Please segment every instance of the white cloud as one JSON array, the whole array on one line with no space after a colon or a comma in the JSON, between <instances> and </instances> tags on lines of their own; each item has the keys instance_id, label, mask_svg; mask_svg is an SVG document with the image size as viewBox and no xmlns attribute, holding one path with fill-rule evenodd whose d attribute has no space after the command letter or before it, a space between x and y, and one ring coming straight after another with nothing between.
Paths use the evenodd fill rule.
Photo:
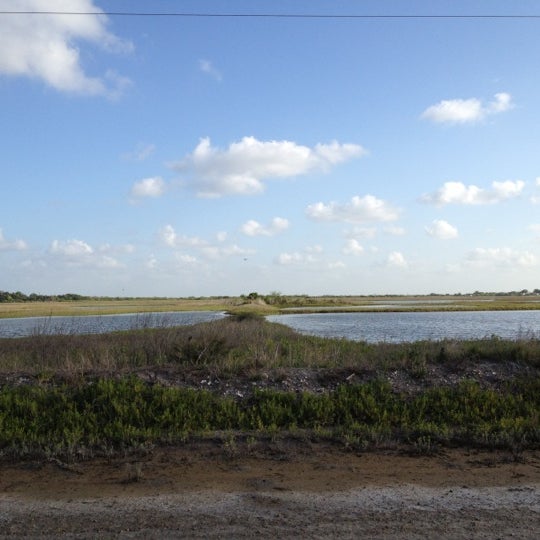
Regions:
<instances>
[{"instance_id":1,"label":"white cloud","mask_svg":"<svg viewBox=\"0 0 540 540\"><path fill-rule=\"evenodd\" d=\"M529 230L534 234L535 234L537 238L540 238L540 224L532 224L529 226Z\"/></svg>"},{"instance_id":2,"label":"white cloud","mask_svg":"<svg viewBox=\"0 0 540 540\"><path fill-rule=\"evenodd\" d=\"M347 255L359 255L363 254L364 250L364 249L356 239L349 239L342 250L343 253Z\"/></svg>"},{"instance_id":3,"label":"white cloud","mask_svg":"<svg viewBox=\"0 0 540 540\"><path fill-rule=\"evenodd\" d=\"M100 268L115 268L123 266L115 258L108 254L119 250L107 245L105 249L96 250L86 242L76 239L71 239L65 241L53 240L48 250L49 254L57 260L61 260L72 266L76 266ZM122 247L118 249L122 252Z\"/></svg>"},{"instance_id":4,"label":"white cloud","mask_svg":"<svg viewBox=\"0 0 540 540\"><path fill-rule=\"evenodd\" d=\"M197 237L190 237L183 235L178 235L175 230L171 225L165 225L158 233L159 238L167 245L174 248L185 247L205 247L209 243Z\"/></svg>"},{"instance_id":5,"label":"white cloud","mask_svg":"<svg viewBox=\"0 0 540 540\"><path fill-rule=\"evenodd\" d=\"M26 243L22 240L18 240L10 241L4 237L2 229L0 227L0 251L21 251L26 249L27 247Z\"/></svg>"},{"instance_id":6,"label":"white cloud","mask_svg":"<svg viewBox=\"0 0 540 540\"><path fill-rule=\"evenodd\" d=\"M134 199L147 198L156 198L162 196L167 186L161 177L149 177L136 182L132 187L130 194Z\"/></svg>"},{"instance_id":7,"label":"white cloud","mask_svg":"<svg viewBox=\"0 0 540 540\"><path fill-rule=\"evenodd\" d=\"M468 253L466 259L469 264L473 266L480 267L502 266L507 267L532 267L538 264L537 256L527 251L517 251L506 247L504 248L477 248Z\"/></svg>"},{"instance_id":8,"label":"white cloud","mask_svg":"<svg viewBox=\"0 0 540 540\"><path fill-rule=\"evenodd\" d=\"M207 245L199 248L200 255L207 259L214 260L221 259L227 257L244 257L251 255L256 252L254 250L242 248L235 244L230 244L232 245L223 246Z\"/></svg>"},{"instance_id":9,"label":"white cloud","mask_svg":"<svg viewBox=\"0 0 540 540\"><path fill-rule=\"evenodd\" d=\"M367 195L363 197L354 196L349 203L341 204L334 202L326 204L319 202L308 206L306 210L308 217L317 221L357 223L362 223L372 221L392 221L398 219L400 213L386 202L371 195Z\"/></svg>"},{"instance_id":10,"label":"white cloud","mask_svg":"<svg viewBox=\"0 0 540 540\"><path fill-rule=\"evenodd\" d=\"M462 124L479 122L489 116L510 110L514 106L509 93L497 93L491 102L484 104L478 98L462 99L444 100L427 108L422 114L422 118L433 121L437 123Z\"/></svg>"},{"instance_id":11,"label":"white cloud","mask_svg":"<svg viewBox=\"0 0 540 540\"><path fill-rule=\"evenodd\" d=\"M90 245L83 241L75 239L64 241L53 240L49 251L53 254L57 254L71 257L72 256L76 256L92 254L94 251Z\"/></svg>"},{"instance_id":12,"label":"white cloud","mask_svg":"<svg viewBox=\"0 0 540 540\"><path fill-rule=\"evenodd\" d=\"M10 15L2 18L2 30L0 34L0 74L11 76L22 76L41 80L56 90L89 95L101 95L116 98L130 81L109 70L101 77L87 76L81 64L78 42L85 41L95 44L110 52L127 52L133 49L132 44L117 37L107 29L107 19L91 0L48 0L45 6L42 0L11 0L10 11L37 11L45 9L58 12L65 11L96 12L99 14L82 16L54 14L44 16L20 15Z\"/></svg>"},{"instance_id":13,"label":"white cloud","mask_svg":"<svg viewBox=\"0 0 540 540\"><path fill-rule=\"evenodd\" d=\"M289 223L287 219L278 217L274 217L269 226L264 226L254 220L250 220L241 226L241 230L245 235L252 236L273 236L285 230L289 227Z\"/></svg>"},{"instance_id":14,"label":"white cloud","mask_svg":"<svg viewBox=\"0 0 540 540\"><path fill-rule=\"evenodd\" d=\"M319 259L315 256L323 252L323 248L319 245L315 245L313 246L307 246L302 252L294 252L290 253L284 252L278 255L275 260L276 264L284 266L319 263Z\"/></svg>"},{"instance_id":15,"label":"white cloud","mask_svg":"<svg viewBox=\"0 0 540 540\"><path fill-rule=\"evenodd\" d=\"M444 240L453 239L458 237L458 232L457 228L453 226L444 220L434 220L430 226L425 228L426 232L431 236L438 239Z\"/></svg>"},{"instance_id":16,"label":"white cloud","mask_svg":"<svg viewBox=\"0 0 540 540\"><path fill-rule=\"evenodd\" d=\"M391 267L402 268L407 268L408 264L405 258L402 253L395 251L389 254L387 260L387 265Z\"/></svg>"},{"instance_id":17,"label":"white cloud","mask_svg":"<svg viewBox=\"0 0 540 540\"><path fill-rule=\"evenodd\" d=\"M163 243L172 248L177 249L190 249L195 250L203 257L207 259L219 259L224 257L237 256L246 256L254 253L254 251L242 248L234 244L230 245L221 245L217 246L211 244L207 241L198 237L192 237L184 235L179 235L171 225L167 225L158 231L158 236Z\"/></svg>"},{"instance_id":18,"label":"white cloud","mask_svg":"<svg viewBox=\"0 0 540 540\"><path fill-rule=\"evenodd\" d=\"M440 206L448 204L462 204L471 205L492 204L516 197L520 195L525 185L524 181L518 180L514 181L509 180L501 182L493 181L491 190L481 188L474 185L467 186L461 182L447 182L443 184L442 188L433 193L422 196L421 200L426 203L433 204Z\"/></svg>"},{"instance_id":19,"label":"white cloud","mask_svg":"<svg viewBox=\"0 0 540 540\"><path fill-rule=\"evenodd\" d=\"M102 245L96 250L100 253L111 255L126 254L130 254L135 252L136 248L131 244L125 244L117 246L113 246L108 243Z\"/></svg>"},{"instance_id":20,"label":"white cloud","mask_svg":"<svg viewBox=\"0 0 540 540\"><path fill-rule=\"evenodd\" d=\"M199 68L202 72L207 74L214 78L215 80L220 81L222 80L222 76L219 70L217 70L209 60L203 59L199 59Z\"/></svg>"},{"instance_id":21,"label":"white cloud","mask_svg":"<svg viewBox=\"0 0 540 540\"><path fill-rule=\"evenodd\" d=\"M177 254L176 257L177 262L178 262L182 265L192 265L197 264L198 261L196 257L186 254Z\"/></svg>"},{"instance_id":22,"label":"white cloud","mask_svg":"<svg viewBox=\"0 0 540 540\"><path fill-rule=\"evenodd\" d=\"M279 254L276 260L277 264L286 266L297 263L301 263L305 261L305 255L297 252L291 253L283 253Z\"/></svg>"},{"instance_id":23,"label":"white cloud","mask_svg":"<svg viewBox=\"0 0 540 540\"><path fill-rule=\"evenodd\" d=\"M276 178L288 178L316 171L323 171L334 165L366 153L361 146L354 144L340 144L336 142L328 144L318 144L313 148L302 146L290 141L260 141L252 137L244 137L241 141L230 144L227 150L212 147L209 137L202 139L193 152L181 162L172 166L179 171L186 171L192 175L192 183L198 195L202 197L218 197L229 194L246 195L261 193L264 189L264 180Z\"/></svg>"}]
</instances>

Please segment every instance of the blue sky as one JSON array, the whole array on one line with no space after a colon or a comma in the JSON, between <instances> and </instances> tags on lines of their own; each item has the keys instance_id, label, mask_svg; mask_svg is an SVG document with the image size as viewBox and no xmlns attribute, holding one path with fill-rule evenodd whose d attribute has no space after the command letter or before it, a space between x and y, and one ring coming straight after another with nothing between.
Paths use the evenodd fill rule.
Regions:
<instances>
[{"instance_id":1,"label":"blue sky","mask_svg":"<svg viewBox=\"0 0 540 540\"><path fill-rule=\"evenodd\" d=\"M0 62L1 130L0 289L26 292L132 296L206 296L278 291L287 294L411 294L533 289L540 287L540 72L539 19L352 19L143 17L0 14ZM0 10L110 11L228 13L413 14L540 14L537 1L475 1L276 1L0 0Z\"/></svg>"}]
</instances>

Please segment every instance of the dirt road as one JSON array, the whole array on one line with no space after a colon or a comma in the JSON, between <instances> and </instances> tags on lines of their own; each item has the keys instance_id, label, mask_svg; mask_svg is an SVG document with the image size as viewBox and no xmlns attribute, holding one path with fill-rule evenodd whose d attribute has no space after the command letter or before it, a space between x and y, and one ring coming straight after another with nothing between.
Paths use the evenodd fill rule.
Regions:
<instances>
[{"instance_id":1,"label":"dirt road","mask_svg":"<svg viewBox=\"0 0 540 540\"><path fill-rule=\"evenodd\" d=\"M70 465L56 461L0 465L0 538L249 538L434 538L537 538L540 527L540 454L531 452L520 455L453 450L429 457L410 457L395 451L360 454L348 453L320 443L303 450L282 447L272 455L255 451L247 455L208 446L157 449L138 459L101 459Z\"/></svg>"}]
</instances>

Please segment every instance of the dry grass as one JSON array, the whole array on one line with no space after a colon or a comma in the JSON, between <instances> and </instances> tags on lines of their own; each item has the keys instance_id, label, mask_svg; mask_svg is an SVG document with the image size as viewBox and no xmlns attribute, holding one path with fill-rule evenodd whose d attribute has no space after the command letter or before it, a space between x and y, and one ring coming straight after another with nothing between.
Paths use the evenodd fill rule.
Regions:
<instances>
[{"instance_id":1,"label":"dry grass","mask_svg":"<svg viewBox=\"0 0 540 540\"><path fill-rule=\"evenodd\" d=\"M211 310L236 312L245 311L263 314L274 313L282 309L328 309L338 310L342 308L348 311L356 309L363 311L394 311L499 310L519 310L540 309L540 296L471 296L467 295L443 296L302 296L258 296L253 302L243 297L175 298L99 298L73 301L0 303L0 318L17 317L50 316L105 315L111 314L178 311Z\"/></svg>"}]
</instances>

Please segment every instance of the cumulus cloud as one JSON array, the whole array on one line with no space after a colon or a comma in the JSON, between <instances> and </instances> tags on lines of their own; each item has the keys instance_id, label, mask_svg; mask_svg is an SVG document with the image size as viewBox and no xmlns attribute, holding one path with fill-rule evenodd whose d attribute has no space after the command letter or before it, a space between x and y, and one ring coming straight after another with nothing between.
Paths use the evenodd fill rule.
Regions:
<instances>
[{"instance_id":1,"label":"cumulus cloud","mask_svg":"<svg viewBox=\"0 0 540 540\"><path fill-rule=\"evenodd\" d=\"M208 245L200 248L201 255L208 259L212 259L216 260L225 257L231 257L235 256L244 257L251 255L256 252L253 251L255 250L243 248L235 244L223 246Z\"/></svg>"},{"instance_id":2,"label":"cumulus cloud","mask_svg":"<svg viewBox=\"0 0 540 540\"><path fill-rule=\"evenodd\" d=\"M363 254L364 250L363 246L355 239L349 239L346 243L342 250L343 253L347 255L359 255Z\"/></svg>"},{"instance_id":3,"label":"cumulus cloud","mask_svg":"<svg viewBox=\"0 0 540 540\"><path fill-rule=\"evenodd\" d=\"M176 257L177 262L181 264L183 266L187 265L191 266L198 263L198 261L196 257L186 254L177 254Z\"/></svg>"},{"instance_id":4,"label":"cumulus cloud","mask_svg":"<svg viewBox=\"0 0 540 540\"><path fill-rule=\"evenodd\" d=\"M90 245L83 241L75 239L66 241L62 241L54 240L51 245L50 250L51 254L58 254L66 256L77 256L91 254L95 251L93 249Z\"/></svg>"},{"instance_id":5,"label":"cumulus cloud","mask_svg":"<svg viewBox=\"0 0 540 540\"><path fill-rule=\"evenodd\" d=\"M334 142L327 144L318 144L312 148L289 141L260 141L252 137L245 137L241 140L231 144L224 150L212 146L209 138L202 139L192 153L179 163L173 164L173 168L182 172L186 172L192 176L192 185L200 197L218 197L230 194L243 195L257 194L264 190L264 180L286 178L307 174L311 172L328 170L332 166L366 153L361 146L354 144L341 144Z\"/></svg>"},{"instance_id":6,"label":"cumulus cloud","mask_svg":"<svg viewBox=\"0 0 540 540\"><path fill-rule=\"evenodd\" d=\"M62 260L71 266L77 266L101 268L116 268L122 266L118 260L109 254L117 250L108 245L97 250L84 241L76 239L71 239L65 241L53 240L49 248L48 253L58 260Z\"/></svg>"},{"instance_id":7,"label":"cumulus cloud","mask_svg":"<svg viewBox=\"0 0 540 540\"><path fill-rule=\"evenodd\" d=\"M12 240L14 241L7 240L4 236L3 231L0 227L0 251L21 251L26 249L27 247L26 243L22 240Z\"/></svg>"},{"instance_id":8,"label":"cumulus cloud","mask_svg":"<svg viewBox=\"0 0 540 540\"><path fill-rule=\"evenodd\" d=\"M458 232L457 228L453 226L444 220L434 220L430 226L425 228L426 232L431 236L438 239L444 240L453 239L458 237Z\"/></svg>"},{"instance_id":9,"label":"cumulus cloud","mask_svg":"<svg viewBox=\"0 0 540 540\"><path fill-rule=\"evenodd\" d=\"M167 225L158 231L158 235L162 242L163 242L170 247L176 248L185 247L203 247L209 244L205 241L198 237L191 237L184 235L179 235L171 225Z\"/></svg>"},{"instance_id":10,"label":"cumulus cloud","mask_svg":"<svg viewBox=\"0 0 540 540\"><path fill-rule=\"evenodd\" d=\"M471 205L492 204L516 197L520 195L525 185L524 181L518 180L508 180L500 182L495 181L491 185L491 189L484 189L474 185L466 185L461 182L446 182L440 189L433 193L422 196L421 200L426 203L433 204L440 206L448 204L460 204Z\"/></svg>"},{"instance_id":11,"label":"cumulus cloud","mask_svg":"<svg viewBox=\"0 0 540 540\"><path fill-rule=\"evenodd\" d=\"M444 100L427 108L422 114L422 118L438 123L458 124L475 123L485 119L486 117L504 112L509 110L514 107L510 94L506 93L497 93L492 101L486 104L476 98L462 99Z\"/></svg>"},{"instance_id":12,"label":"cumulus cloud","mask_svg":"<svg viewBox=\"0 0 540 540\"><path fill-rule=\"evenodd\" d=\"M389 254L387 260L387 264L389 267L402 268L407 268L408 264L404 256L401 252L395 251Z\"/></svg>"},{"instance_id":13,"label":"cumulus cloud","mask_svg":"<svg viewBox=\"0 0 540 540\"><path fill-rule=\"evenodd\" d=\"M501 266L506 267L532 267L537 265L538 261L536 256L528 251L518 251L505 247L503 248L477 248L468 253L466 259L467 263L472 266L479 267Z\"/></svg>"},{"instance_id":14,"label":"cumulus cloud","mask_svg":"<svg viewBox=\"0 0 540 540\"><path fill-rule=\"evenodd\" d=\"M156 198L162 196L166 189L166 185L164 181L161 177L151 177L140 180L134 183L130 192L130 194L133 199L150 198Z\"/></svg>"},{"instance_id":15,"label":"cumulus cloud","mask_svg":"<svg viewBox=\"0 0 540 540\"><path fill-rule=\"evenodd\" d=\"M349 203L341 204L334 202L326 204L319 202L308 206L305 213L312 219L318 221L355 223L362 223L374 221L384 222L397 220L399 216L399 212L388 203L371 195L367 195L363 197L354 196Z\"/></svg>"},{"instance_id":16,"label":"cumulus cloud","mask_svg":"<svg viewBox=\"0 0 540 540\"><path fill-rule=\"evenodd\" d=\"M185 235L178 234L171 225L167 225L158 231L158 236L161 241L168 246L174 249L181 250L186 250L190 249L195 251L207 259L218 259L223 257L238 256L246 256L254 253L254 251L242 248L234 244L230 245L214 245L207 241L198 237L192 237Z\"/></svg>"},{"instance_id":17,"label":"cumulus cloud","mask_svg":"<svg viewBox=\"0 0 540 540\"><path fill-rule=\"evenodd\" d=\"M204 59L199 59L199 69L204 73L214 78L215 80L220 81L222 80L222 76L219 70L216 69L212 63L208 60Z\"/></svg>"},{"instance_id":18,"label":"cumulus cloud","mask_svg":"<svg viewBox=\"0 0 540 540\"><path fill-rule=\"evenodd\" d=\"M156 269L158 265L158 261L154 254L150 254L147 259L145 263L146 268L150 270Z\"/></svg>"},{"instance_id":19,"label":"cumulus cloud","mask_svg":"<svg viewBox=\"0 0 540 540\"><path fill-rule=\"evenodd\" d=\"M276 264L284 266L297 265L301 265L317 263L320 262L316 255L323 252L323 248L318 245L305 247L303 252L283 252L278 255L275 260Z\"/></svg>"},{"instance_id":20,"label":"cumulus cloud","mask_svg":"<svg viewBox=\"0 0 540 540\"><path fill-rule=\"evenodd\" d=\"M287 219L278 217L274 217L268 226L264 226L254 220L250 220L241 226L241 231L248 236L273 236L284 231L289 227L289 223Z\"/></svg>"},{"instance_id":21,"label":"cumulus cloud","mask_svg":"<svg viewBox=\"0 0 540 540\"><path fill-rule=\"evenodd\" d=\"M45 6L42 0L11 0L10 11L39 11L45 9L52 11L76 11L97 13L94 15L69 15L53 14L45 16L19 15L11 15L2 19L2 30L0 34L0 74L38 79L57 90L72 93L117 97L130 82L110 69L100 77L93 77L86 74L81 64L78 42L85 41L97 45L110 52L127 52L133 49L132 44L117 37L107 29L107 19L92 0L48 0Z\"/></svg>"}]
</instances>

